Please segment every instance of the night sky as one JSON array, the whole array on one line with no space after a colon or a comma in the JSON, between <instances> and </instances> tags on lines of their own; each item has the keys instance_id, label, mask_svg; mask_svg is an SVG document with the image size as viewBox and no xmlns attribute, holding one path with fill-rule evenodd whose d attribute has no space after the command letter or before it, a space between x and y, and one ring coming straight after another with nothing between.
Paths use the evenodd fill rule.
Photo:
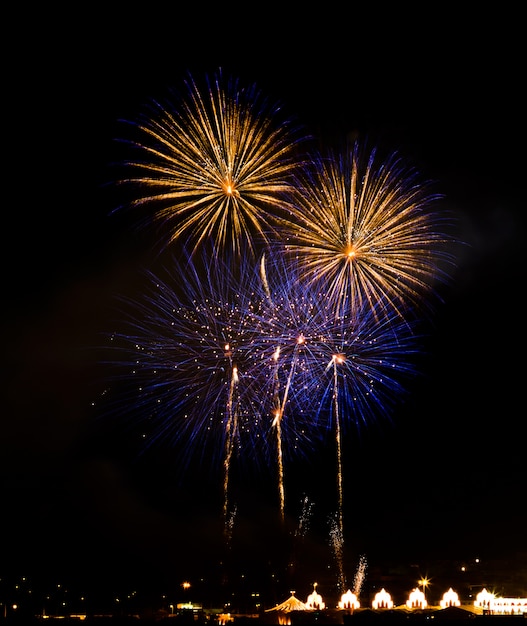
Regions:
<instances>
[{"instance_id":1,"label":"night sky","mask_svg":"<svg viewBox=\"0 0 527 626\"><path fill-rule=\"evenodd\" d=\"M460 15L456 12L429 16L358 9L285 12L279 7L237 9L224 5L213 11L201 5L178 13L146 8L146 14L91 9L60 16L47 11L11 21L18 43L8 69L4 126L9 138L3 212L4 249L2 322L5 384L0 437L0 466L3 531L0 571L8 573L55 572L82 573L95 566L109 582L124 577L179 582L222 558L219 483L200 468L181 485L166 447L137 460L134 429L123 431L112 421L96 419L92 404L104 386L98 347L115 320L115 294L140 290L139 272L155 258L157 242L152 232L136 229L124 213L109 214L122 199L112 183L115 141L124 131L118 119L133 119L148 100L180 87L188 70L198 76L221 68L277 100L313 134L330 143L354 132L404 155L442 190L445 206L457 216L463 245L454 274L423 346L422 372L390 423L375 427L350 444L344 481L346 544L351 565L363 553L375 564L395 561L425 563L439 559L510 558L525 547L527 508L522 366L524 334L521 298L524 278L519 246L523 237L525 134L522 49L517 14ZM269 478L255 476L242 485L237 550L259 570L280 543L275 534L277 509ZM334 472L327 455L321 453L291 469L291 492L300 498L305 480L312 486L322 510ZM321 522L306 539L306 552L313 554L313 580L320 563L331 558Z\"/></svg>"}]
</instances>

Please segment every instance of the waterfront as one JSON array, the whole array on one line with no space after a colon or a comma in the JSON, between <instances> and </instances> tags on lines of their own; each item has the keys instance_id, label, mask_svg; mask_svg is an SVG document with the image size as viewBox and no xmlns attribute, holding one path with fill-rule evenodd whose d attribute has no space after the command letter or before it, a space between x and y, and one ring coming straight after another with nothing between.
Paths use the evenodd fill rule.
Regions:
<instances>
[{"instance_id":1,"label":"waterfront","mask_svg":"<svg viewBox=\"0 0 527 626\"><path fill-rule=\"evenodd\" d=\"M286 616L270 618L268 614L231 614L225 622L225 615L205 612L181 611L170 614L154 613L122 615L114 614L78 614L66 616L33 615L15 614L0 619L1 624L21 624L25 626L49 623L61 624L65 626L84 624L113 624L125 626L132 624L171 624L185 626L193 624L197 625L222 626L336 626L419 626L432 623L448 624L453 622L460 626L525 626L527 622L527 613L501 615L474 612L473 607L468 606L460 608L442 608L434 607L427 610L408 612L401 608L384 611L372 611L367 609L350 612L339 610L329 610L311 612L293 611Z\"/></svg>"},{"instance_id":2,"label":"waterfront","mask_svg":"<svg viewBox=\"0 0 527 626\"><path fill-rule=\"evenodd\" d=\"M0 624L27 624L56 622L62 624L95 623L99 624L160 623L206 624L224 626L244 624L293 626L311 624L336 624L347 626L407 625L443 621L469 622L474 625L489 624L496 626L503 617L507 624L516 624L527 616L527 570L523 565L526 555L518 554L517 560L466 563L436 562L427 565L428 578L420 577L415 566L405 565L378 567L372 564L367 571L358 598L350 592L340 594L331 578L322 574L317 583L307 574L297 573L294 581L275 571L268 578L256 575L258 571L237 571L229 577L209 572L201 577L163 583L152 578L151 585L136 585L117 580L113 586L103 582L102 573L91 573L82 581L43 574L38 577L10 576L0 578ZM521 613L516 606L514 615L508 614L503 599L523 599ZM288 610L296 606L287 602L291 595L303 610ZM501 600L490 609L491 594ZM287 610L276 610L285 603Z\"/></svg>"}]
</instances>

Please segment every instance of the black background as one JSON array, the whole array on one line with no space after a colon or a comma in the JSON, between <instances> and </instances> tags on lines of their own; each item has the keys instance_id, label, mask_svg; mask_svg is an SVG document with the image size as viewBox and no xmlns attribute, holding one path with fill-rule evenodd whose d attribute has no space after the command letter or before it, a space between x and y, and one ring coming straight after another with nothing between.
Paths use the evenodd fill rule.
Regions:
<instances>
[{"instance_id":1,"label":"black background","mask_svg":"<svg viewBox=\"0 0 527 626\"><path fill-rule=\"evenodd\" d=\"M465 246L426 347L424 375L387 429L374 429L350 454L345 482L348 486L346 517L351 568L361 552L375 563L394 561L425 563L436 558L465 559L486 555L507 560L525 549L526 514L523 361L523 236L525 133L523 98L523 50L518 15L500 6L464 15L443 6L424 15L395 8L323 5L315 7L204 5L195 6L87 7L56 12L49 7L8 14L5 25L15 42L4 57L6 73L4 132L8 140L5 156L3 297L4 397L0 436L4 549L0 568L8 572L84 572L93 566L109 581L125 577L178 580L221 555L216 539L220 523L217 501L206 503L190 481L178 492L166 449L137 465L125 434L110 426L93 425L92 401L100 390L97 347L110 321L113 294L138 290L137 272L152 259L153 238L132 228L124 215L109 215L119 199L109 187L116 139L123 133L119 118L133 119L146 101L180 85L188 70L197 76L221 68L278 100L314 134L329 142L354 131L404 154L428 177L438 181L448 208L458 216ZM268 559L276 513L269 485L257 479L247 491L239 538L245 558L258 568ZM291 470L291 481L309 478L322 492L333 476L321 458ZM313 578L328 549L326 536L312 537Z\"/></svg>"}]
</instances>

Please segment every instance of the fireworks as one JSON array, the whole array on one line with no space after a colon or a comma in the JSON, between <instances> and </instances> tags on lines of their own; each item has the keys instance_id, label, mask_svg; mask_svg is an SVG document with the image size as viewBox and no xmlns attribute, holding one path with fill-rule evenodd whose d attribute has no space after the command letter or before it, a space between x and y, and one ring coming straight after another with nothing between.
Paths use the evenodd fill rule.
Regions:
<instances>
[{"instance_id":1,"label":"fireworks","mask_svg":"<svg viewBox=\"0 0 527 626\"><path fill-rule=\"evenodd\" d=\"M112 343L118 351L116 362L134 408L147 416L151 431L145 441L147 446L162 440L178 449L178 461L189 468L193 457L224 468L224 516L227 520L232 459L250 460L268 469L271 458L276 460L281 518L285 509L284 459L311 452L327 441L328 433L335 432L338 446L339 511L342 507L340 443L341 428L360 427L389 413L390 404L403 393L403 377L414 372L410 358L415 349L415 336L409 332L409 325L396 318L378 322L370 310L336 319L325 295L302 283L300 276L283 264L281 257L264 260L260 266L245 256L242 271L232 273L215 255L187 255L185 262L172 257L163 275L147 272L148 286L141 299L126 302L127 325L114 334Z\"/></svg>"},{"instance_id":2,"label":"fireworks","mask_svg":"<svg viewBox=\"0 0 527 626\"><path fill-rule=\"evenodd\" d=\"M247 270L245 283L232 279L227 267L220 268L214 257L189 258L184 262L172 258L165 277L147 271L148 286L142 298L127 302L125 327L112 335L112 342L118 356L112 360L118 367L121 384L128 384L127 396L135 410L144 413L151 427L145 445L163 440L179 451L177 457L183 469L190 466L193 458L214 468L221 463L224 469L224 516L227 521L230 468L232 457L244 458L246 445L252 454L262 431L263 408L258 371L267 344L261 342L262 333L259 327L258 300L253 298L253 275Z\"/></svg>"},{"instance_id":3,"label":"fireworks","mask_svg":"<svg viewBox=\"0 0 527 626\"><path fill-rule=\"evenodd\" d=\"M268 309L264 308L265 324L261 320L260 325L276 345L276 360L282 393L281 414L301 415L305 424L327 429L335 418L334 409L335 394L349 426L359 429L383 417L389 419L391 409L404 392L404 381L416 374L412 358L418 353L418 337L411 325L392 312L380 321L370 307L351 307L347 313L336 317L330 296L322 291L318 291L313 283L305 283L300 274L287 269L281 257L268 260L266 276ZM282 404L287 392L287 408Z\"/></svg>"},{"instance_id":4,"label":"fireworks","mask_svg":"<svg viewBox=\"0 0 527 626\"><path fill-rule=\"evenodd\" d=\"M444 264L452 261L449 238L445 234L447 223L444 215L432 210L440 196L430 191L431 183L420 182L417 171L410 167L395 152L382 162L374 149L367 153L365 147L357 141L343 152L329 151L326 157L315 157L312 168L303 168L297 188L297 225L287 236L286 247L294 262L302 265L307 280L323 285L337 315L346 309L350 302L369 306L377 313L394 309L403 317L411 305L421 310L428 301L422 296L430 294L434 281L448 276Z\"/></svg>"},{"instance_id":5,"label":"fireworks","mask_svg":"<svg viewBox=\"0 0 527 626\"><path fill-rule=\"evenodd\" d=\"M280 260L270 267L275 271L266 275L269 300L272 305L269 326L277 344L276 359L275 394L282 390L281 400L277 403L279 414L277 435L280 501L283 516L284 499L283 488L282 435L292 415L296 421L302 417L305 432L311 433L315 430L333 435L336 450L337 506L336 522L343 537L343 477L342 438L345 431L358 430L382 418L390 419L390 411L405 392L404 382L416 373L413 359L418 351L417 336L406 322L394 311L389 311L380 319L372 309L360 303L339 316L335 316L331 297L314 289L314 283L304 284L299 274L285 284L276 277L288 276Z\"/></svg>"},{"instance_id":6,"label":"fireworks","mask_svg":"<svg viewBox=\"0 0 527 626\"><path fill-rule=\"evenodd\" d=\"M446 232L449 225L443 214L432 209L440 198L395 152L383 160L357 141L340 153L333 151L307 159L299 156L298 147L308 137L281 116L280 107L268 103L254 86L246 87L217 73L202 85L189 76L186 95L173 102L155 103L138 123L132 123L139 139L127 141L140 155L126 164L135 174L120 181L139 191L131 206L145 210L161 225L171 252L165 278L148 271L148 288L139 301L126 301L127 326L113 335L118 356L115 360L136 410L145 414L150 425L147 446L163 439L176 448L183 470L195 459L223 469L225 535L230 543L237 508L229 503L232 465L234 458L276 468L280 514L285 519L285 463L332 440L337 452L337 511L329 533L339 567L339 586L344 588L343 555L343 437L383 418L388 419L405 391L405 380L416 373L413 357L420 351L414 327L419 312L427 311L436 281L447 281L453 240ZM365 558L358 570L364 576Z\"/></svg>"},{"instance_id":7,"label":"fireworks","mask_svg":"<svg viewBox=\"0 0 527 626\"><path fill-rule=\"evenodd\" d=\"M187 93L165 104L155 101L147 114L137 123L132 124L135 131L139 131L139 139L127 142L139 150L139 157L126 164L138 173L120 182L133 184L140 194L131 204L153 212L154 220L161 222L170 242L192 241L194 250L212 239L219 253L239 253L240 242L248 243L251 250L259 243L269 242L278 226L289 220L290 207L287 198L291 196L293 171L301 165L294 151L304 138L299 129L283 116L279 105L270 103L254 85L245 88L238 80L226 78L219 72L212 77L206 77L203 87L191 76L186 80Z\"/></svg>"}]
</instances>

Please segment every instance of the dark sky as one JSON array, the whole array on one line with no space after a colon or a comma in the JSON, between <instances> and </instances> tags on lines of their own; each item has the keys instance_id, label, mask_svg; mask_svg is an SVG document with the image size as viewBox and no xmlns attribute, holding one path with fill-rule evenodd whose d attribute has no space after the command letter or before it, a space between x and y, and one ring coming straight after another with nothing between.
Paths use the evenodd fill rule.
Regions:
<instances>
[{"instance_id":1,"label":"dark sky","mask_svg":"<svg viewBox=\"0 0 527 626\"><path fill-rule=\"evenodd\" d=\"M107 424L94 424L91 403L101 387L97 347L109 321L112 299L118 291L134 291L140 266L148 263L154 242L148 234L132 230L125 217L108 215L118 197L104 185L111 180L115 138L123 131L117 119L134 117L145 102L173 86L179 88L186 72L213 72L219 68L261 88L271 99L280 100L311 132L330 142L354 131L406 155L427 177L438 181L448 207L457 215L466 245L428 341L423 376L388 428L374 430L352 446L346 477L349 497L346 512L350 563L364 552L373 563L398 560L424 563L437 558L468 559L481 554L506 558L516 554L527 524L522 362L524 343L521 291L524 278L519 245L523 240L525 125L522 103L523 61L518 16L511 13L473 14L462 19L458 12L424 15L356 9L301 9L293 15L279 7L241 8L224 5L212 12L203 4L180 12L146 8L137 13L90 9L65 15L11 16L18 45L8 68L4 128L9 138L4 213L3 307L4 393L0 442L2 516L7 528L0 570L78 572L94 562L109 580L124 575L178 579L221 552L216 537L221 523L215 501L207 507L189 485L177 487L167 450L135 463L126 434ZM266 482L257 479L247 490L246 520L240 519L240 550L255 563L266 562L275 513ZM332 479L322 456L298 466L296 474L322 486ZM306 539L314 555L327 559L327 538L320 534ZM198 483L208 501L206 480Z\"/></svg>"}]
</instances>

